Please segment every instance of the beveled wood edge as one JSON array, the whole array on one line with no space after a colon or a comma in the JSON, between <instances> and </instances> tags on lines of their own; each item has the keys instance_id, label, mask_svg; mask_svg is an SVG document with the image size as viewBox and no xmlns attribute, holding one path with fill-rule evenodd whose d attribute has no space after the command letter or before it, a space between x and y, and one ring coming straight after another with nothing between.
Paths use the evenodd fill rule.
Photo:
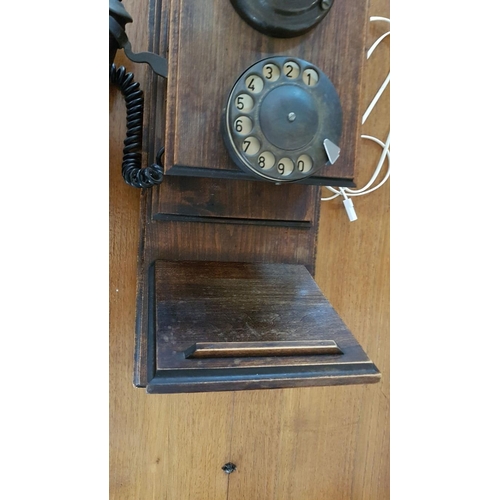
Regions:
<instances>
[{"instance_id":1,"label":"beveled wood edge","mask_svg":"<svg viewBox=\"0 0 500 500\"><path fill-rule=\"evenodd\" d=\"M152 219L153 206L157 205L160 186L156 186L150 189L143 189L141 193L139 220L139 234L137 268L135 340L133 379L133 386L138 387L145 387L148 379L148 356L151 356L151 345L148 339L148 315L150 301L148 291L151 287L151 278L155 265L149 262L146 255L146 242L148 235L148 224ZM143 85L145 96L144 124L143 131L143 144L147 152L143 156L143 167L156 161L156 155L160 148L165 145L165 96L171 69L169 64L169 72L166 80L151 71L147 73L146 79ZM170 31L168 20L170 13L167 2L163 0L148 0L149 16L145 38L148 42L148 50L168 58L168 51Z\"/></svg>"},{"instance_id":2,"label":"beveled wood edge","mask_svg":"<svg viewBox=\"0 0 500 500\"><path fill-rule=\"evenodd\" d=\"M164 98L166 103L169 102L173 104L169 107L170 113L165 112L164 129L163 129L165 148L165 152L164 173L168 170L168 165L174 164L174 148L175 136L176 114L177 91L178 79L178 57L170 57L170 54L177 54L179 45L179 30L180 24L179 20L181 11L180 4L180 0L171 0L165 9L169 9L168 16L168 25L170 29L168 36L168 45L169 79ZM160 30L165 29L165 25L160 25Z\"/></svg>"},{"instance_id":3,"label":"beveled wood edge","mask_svg":"<svg viewBox=\"0 0 500 500\"><path fill-rule=\"evenodd\" d=\"M232 170L222 169L215 169L204 167L173 165L165 173L166 176L198 177L217 179L225 179L244 180L269 183L269 181L247 173L236 167ZM293 182L293 184L310 185L316 185L320 186L327 185L332 185L340 187L351 187L355 189L356 185L352 177L325 177L320 175L318 176L313 176ZM284 182L281 184L292 184L292 182Z\"/></svg>"},{"instance_id":4,"label":"beveled wood edge","mask_svg":"<svg viewBox=\"0 0 500 500\"><path fill-rule=\"evenodd\" d=\"M156 15L152 15L148 26L149 38L157 38L156 52L168 60L168 73L166 81L157 77L156 83L155 96L149 100L151 105L156 111L150 114L156 118L151 121L151 125L154 131L155 142L157 146L156 151L161 147L165 147L165 152L163 156L164 174L168 171L165 166L171 162L170 156L172 149L169 139L171 126L167 128L167 122L171 117L167 116L166 107L168 92L173 94L171 98L175 99L176 93L171 87L176 80L177 64L169 58L170 47L177 48L171 42L176 40L175 34L178 30L178 23L172 24L172 20L178 12L172 6L172 0L149 0L150 12L154 10L152 6L155 3ZM155 208L151 211L154 213L159 212L161 185L153 189L151 203ZM150 150L151 161L155 160L155 149Z\"/></svg>"},{"instance_id":5,"label":"beveled wood edge","mask_svg":"<svg viewBox=\"0 0 500 500\"><path fill-rule=\"evenodd\" d=\"M287 372L277 369L269 369L265 374L261 368L258 373L241 375L237 373L238 369L221 369L209 371L192 377L169 377L166 372L160 372L146 385L146 393L153 394L234 391L323 386L360 385L380 382L381 375L373 361L366 362L312 367L308 372L291 370ZM215 376L210 372L214 371L220 372Z\"/></svg>"},{"instance_id":6,"label":"beveled wood edge","mask_svg":"<svg viewBox=\"0 0 500 500\"><path fill-rule=\"evenodd\" d=\"M143 262L139 262L138 269L136 308L135 352L134 359L133 386L140 388L144 388L153 377L156 369L155 356L155 346L154 329L149 328L154 314L154 308L153 304L154 294L154 263L151 264L147 270L144 267Z\"/></svg>"},{"instance_id":7,"label":"beveled wood edge","mask_svg":"<svg viewBox=\"0 0 500 500\"><path fill-rule=\"evenodd\" d=\"M312 340L310 341L291 341L257 342L197 342L184 351L185 359L195 358L199 359L212 358L245 357L291 356L343 354L334 340Z\"/></svg>"},{"instance_id":8,"label":"beveled wood edge","mask_svg":"<svg viewBox=\"0 0 500 500\"><path fill-rule=\"evenodd\" d=\"M189 222L195 222L219 224L232 224L255 225L279 227L290 227L298 229L310 229L312 225L311 221L300 221L256 218L252 219L247 219L235 217L217 217L208 215L206 216L200 216L177 214L157 213L153 215L153 221L166 221Z\"/></svg>"},{"instance_id":9,"label":"beveled wood edge","mask_svg":"<svg viewBox=\"0 0 500 500\"><path fill-rule=\"evenodd\" d=\"M355 160L358 160L359 156L359 150L363 141L361 139L362 118L364 113L362 98L363 98L362 86L364 81L364 75L366 64L366 54L368 49L367 44L368 35L367 33L370 25L369 16L369 8L366 8L364 14L364 20L362 38L362 44L365 49L360 56L361 60L359 66L359 77L357 83L357 90L359 98L358 107L358 116L356 122L355 132L357 139L354 154ZM356 179L357 161L355 161L353 170L353 179ZM369 7L369 1L366 6Z\"/></svg>"}]
</instances>

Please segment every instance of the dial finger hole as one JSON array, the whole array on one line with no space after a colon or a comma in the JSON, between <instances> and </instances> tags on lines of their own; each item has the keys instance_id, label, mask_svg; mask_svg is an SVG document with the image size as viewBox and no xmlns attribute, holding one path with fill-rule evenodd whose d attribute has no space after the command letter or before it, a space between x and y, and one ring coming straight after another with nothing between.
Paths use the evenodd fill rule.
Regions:
<instances>
[{"instance_id":1,"label":"dial finger hole","mask_svg":"<svg viewBox=\"0 0 500 500\"><path fill-rule=\"evenodd\" d=\"M300 68L298 64L293 61L287 61L284 65L284 70L283 70L286 77L290 79L297 79L300 73Z\"/></svg>"},{"instance_id":2,"label":"dial finger hole","mask_svg":"<svg viewBox=\"0 0 500 500\"><path fill-rule=\"evenodd\" d=\"M263 79L256 75L251 75L247 77L245 81L245 85L248 90L253 93L259 93L262 91L264 84Z\"/></svg>"},{"instance_id":3,"label":"dial finger hole","mask_svg":"<svg viewBox=\"0 0 500 500\"><path fill-rule=\"evenodd\" d=\"M248 137L244 139L242 147L243 147L243 152L248 155L251 156L257 154L260 148L260 143L258 139L254 137Z\"/></svg>"},{"instance_id":4,"label":"dial finger hole","mask_svg":"<svg viewBox=\"0 0 500 500\"><path fill-rule=\"evenodd\" d=\"M311 169L313 165L313 162L311 158L307 155L302 155L298 158L297 163L297 168L299 172L304 173L308 173Z\"/></svg>"},{"instance_id":5,"label":"dial finger hole","mask_svg":"<svg viewBox=\"0 0 500 500\"><path fill-rule=\"evenodd\" d=\"M240 116L235 120L234 125L234 130L239 134L244 135L248 135L251 131L253 127L253 123L252 123L251 119L245 116Z\"/></svg>"},{"instance_id":6,"label":"dial finger hole","mask_svg":"<svg viewBox=\"0 0 500 500\"><path fill-rule=\"evenodd\" d=\"M275 64L269 63L263 67L263 72L264 78L268 81L272 82L277 81L280 75L280 71L279 68Z\"/></svg>"},{"instance_id":7,"label":"dial finger hole","mask_svg":"<svg viewBox=\"0 0 500 500\"><path fill-rule=\"evenodd\" d=\"M291 174L292 173L294 168L294 164L292 160L288 158L281 158L278 163L277 168L278 172L283 176L287 176Z\"/></svg>"},{"instance_id":8,"label":"dial finger hole","mask_svg":"<svg viewBox=\"0 0 500 500\"><path fill-rule=\"evenodd\" d=\"M268 151L264 151L259 155L258 160L258 166L263 170L268 170L270 169L274 166L275 162L275 157L272 153Z\"/></svg>"},{"instance_id":9,"label":"dial finger hole","mask_svg":"<svg viewBox=\"0 0 500 500\"><path fill-rule=\"evenodd\" d=\"M248 112L249 111L253 108L254 104L253 98L250 95L246 94L241 94L235 98L235 105L237 109L244 112Z\"/></svg>"},{"instance_id":10,"label":"dial finger hole","mask_svg":"<svg viewBox=\"0 0 500 500\"><path fill-rule=\"evenodd\" d=\"M319 77L318 73L314 70L310 68L304 71L302 78L304 82L307 86L312 86L316 85L319 79Z\"/></svg>"}]
</instances>

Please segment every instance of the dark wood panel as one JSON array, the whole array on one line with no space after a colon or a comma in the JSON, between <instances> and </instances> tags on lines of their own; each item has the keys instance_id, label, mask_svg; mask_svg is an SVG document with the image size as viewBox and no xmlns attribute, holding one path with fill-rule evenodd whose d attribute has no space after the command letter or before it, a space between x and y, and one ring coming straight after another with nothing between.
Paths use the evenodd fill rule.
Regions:
<instances>
[{"instance_id":1,"label":"dark wood panel","mask_svg":"<svg viewBox=\"0 0 500 500\"><path fill-rule=\"evenodd\" d=\"M242 220L275 222L286 221L296 221L306 223L313 221L315 214L314 208L318 195L318 189L300 185L284 185L278 186L264 182L255 182L218 179L203 179L183 177L167 177L164 182L168 185L168 195L161 198L157 207L158 211L152 216L157 219L167 220L173 216L189 218L217 219L237 222Z\"/></svg>"},{"instance_id":2,"label":"dark wood panel","mask_svg":"<svg viewBox=\"0 0 500 500\"><path fill-rule=\"evenodd\" d=\"M136 384L143 387L152 376L152 365L146 362L153 354L156 331L152 333L153 318L156 313L158 275L156 281L148 275L150 266L159 260L180 260L303 264L313 273L318 222L319 192L317 187L299 186L277 186L260 182L255 183L201 179L177 179L172 182L168 179L158 188L144 194L142 205L142 235L139 256L137 318ZM339 35L340 25L331 33L326 22L308 34L293 40L280 40L262 37L240 20L228 1L214 0L207 2L190 2L173 0L161 2L162 19L152 23L153 45L162 46L163 35L157 35L169 18L169 76L167 90L157 81L151 85L153 93L150 111L161 115L166 94L166 166L176 163L174 156L179 151L188 158L202 158L200 166L214 168L235 168L225 163L225 147L214 146L221 139L218 130L210 120L216 115L218 123L222 106L206 106L216 94L222 99L225 78L232 86L234 70L242 61L245 66L266 55L275 52L292 55L309 60L331 75L326 67L335 68L337 81L331 77L337 87L341 84L348 89L343 104L347 103L344 126L350 132L343 136L354 140L347 148L353 155L357 138L359 71L363 34L355 32L354 39L347 42ZM161 342L154 355L160 371L170 369L186 359L181 353L195 342L222 340L218 338L192 337L174 349ZM362 0L348 6L343 0L337 0L337 14L334 8L327 18L333 23L342 23L344 28L366 16ZM344 326L339 330L345 360L370 363L353 337ZM320 372L325 361L297 355L294 359L297 364L316 366L317 374L300 375L304 381L308 376L312 385L333 383L330 376ZM154 118L149 129L150 162L158 149L158 119ZM220 40L212 40L221 30L231 38L231 54L222 58ZM195 68L217 68L213 83L203 86L204 76L195 74ZM273 227L260 225L271 221L284 226L286 221L307 222L307 227ZM283 330L282 335L268 340L302 340L289 328ZM223 340L236 340L234 326L238 323L233 321L218 329L231 335ZM219 359L204 360L209 369L228 367ZM337 43L336 55L328 55L317 47ZM272 387L273 383L256 380L247 382L246 387ZM224 186L227 193L215 197L217 203L213 204L215 189ZM238 360L240 366L251 366L256 362L248 358ZM278 386L309 385L290 378L287 383ZM278 301L274 301L275 314L284 314ZM219 390L219 382L210 385L207 381L206 389ZM219 65L234 64L233 70L226 71ZM194 385L184 384L185 390L199 390ZM256 44L251 50L243 50L245 43ZM295 306L306 316L306 305ZM198 161L176 162L184 167ZM353 162L348 162L349 176L353 174ZM364 381L364 368L355 376ZM242 388L242 385L227 383L225 387ZM195 146L189 144L190 137L200 142ZM240 29L250 31L238 39ZM335 165L337 175L342 162ZM230 219L235 225L222 224ZM349 10L349 20L342 18ZM206 223L194 222L203 217ZM312 57L316 54L324 64ZM158 0L155 4L158 11L160 4ZM332 361L339 361L332 355Z\"/></svg>"},{"instance_id":3,"label":"dark wood panel","mask_svg":"<svg viewBox=\"0 0 500 500\"><path fill-rule=\"evenodd\" d=\"M314 270L315 242L317 230L317 222L303 229L288 227L271 227L258 225L238 224L209 224L193 222L176 222L153 221L147 223L145 241L150 262L157 259L180 260L205 260L239 262L278 262L307 265L310 270Z\"/></svg>"},{"instance_id":4,"label":"dark wood panel","mask_svg":"<svg viewBox=\"0 0 500 500\"><path fill-rule=\"evenodd\" d=\"M227 0L208 0L201 2L181 0L163 0L163 9L170 9L169 66L166 125L166 169L176 166L190 166L233 171L237 169L229 158L220 135L220 122L225 100L234 82L246 68L262 58L276 54L293 56L308 60L322 69L333 82L339 93L344 113L344 131L340 145L342 155L335 164L320 171L320 176L352 179L359 126L360 106L359 99L367 0L336 0L329 14L315 29L305 35L291 39L278 39L265 36L251 28L241 19Z\"/></svg>"},{"instance_id":5,"label":"dark wood panel","mask_svg":"<svg viewBox=\"0 0 500 500\"><path fill-rule=\"evenodd\" d=\"M342 362L364 361L368 359L349 333L348 329L321 292L313 279L304 266L281 264L259 264L216 262L174 262L156 261L154 267L154 295L156 354L156 369L191 369L199 366L193 361L185 359L184 351L197 342L278 342L289 341L334 340L343 351ZM338 356L330 354L316 357L297 356L292 359L266 357L221 359L216 357L204 360L203 368L273 366L291 364L325 364L338 361Z\"/></svg>"},{"instance_id":6,"label":"dark wood panel","mask_svg":"<svg viewBox=\"0 0 500 500\"><path fill-rule=\"evenodd\" d=\"M314 273L314 268L318 222L318 201L314 205L314 217L310 226L301 229L290 227L278 227L243 224L229 224L168 221L151 221L151 192L143 193L141 212L142 221L139 254L137 308L137 333L135 383L139 386L145 386L147 381L148 312L148 271L152 263L158 260L185 260L231 262L258 262L300 264L306 266L310 273Z\"/></svg>"},{"instance_id":7,"label":"dark wood panel","mask_svg":"<svg viewBox=\"0 0 500 500\"><path fill-rule=\"evenodd\" d=\"M322 293L304 266L280 264L258 264L215 262L178 262L156 261L148 283L152 290L149 296L147 375L149 392L176 392L218 390L235 390L310 385L324 385L365 383L378 381L379 373ZM285 354L279 353L279 344L300 342L301 346ZM191 357L198 342L208 348L209 356ZM224 356L209 354L221 342L225 347ZM267 343L267 353L256 355ZM244 356L237 355L243 349L247 349ZM320 342L312 347L307 342ZM325 340L334 341L326 346Z\"/></svg>"},{"instance_id":8,"label":"dark wood panel","mask_svg":"<svg viewBox=\"0 0 500 500\"><path fill-rule=\"evenodd\" d=\"M154 353L157 366L153 368L151 362L155 342L164 334L156 317L156 329L152 331L158 308L158 288L161 278L149 274L151 265L159 260L180 260L301 264L313 272L318 221L319 188L304 186L275 186L271 184L190 179L176 179L171 183L167 182L143 196L141 245L139 254L137 320L136 385L144 386L158 367L158 372L184 367L188 372L192 363L187 364L182 352L194 343L204 341L243 341L252 339L238 337L238 323L235 319L241 311L233 300L235 317L218 328L229 336L223 339L192 335L180 346L173 347L166 342L159 342ZM317 50L318 44L329 44L339 34L327 31L327 23L298 39L280 40L263 37L250 28L245 41L233 44L230 56L221 57L218 35L221 30L233 39L241 21L228 2L218 0L202 3L173 0L161 4L163 20L169 19L169 72L166 115L167 126L166 157L167 168L177 151L203 156L202 167L224 168L225 147L212 147L211 137L220 141L219 131L205 117L221 113L209 107L203 92L221 93L223 81L230 74L216 66L222 63L241 64L241 58L249 57L248 65L254 63L257 52L263 57L268 53L290 54L315 63L325 71L325 66L312 58L314 53L335 68L342 83L350 87L346 101L359 111L357 101L358 86L347 85L354 72L340 76L342 67L350 72L357 71L355 52L361 47L355 41L336 40L340 44L345 43L352 58L347 65L344 54L326 57L324 50ZM345 361L369 363L368 359L343 323L337 325ZM281 317L285 326L295 311L313 319L311 304L301 303L287 308L274 298L269 313ZM302 374L298 377L316 379L312 384L333 384L330 375L320 374L326 358L317 359L297 355L293 360L298 365L316 366L317 374ZM340 2L340 13L333 12L326 18L338 23L345 8L350 10L349 22L365 14L365 9ZM158 150L158 119L154 118L149 127L150 161ZM304 338L288 324L280 334L264 341L296 341ZM164 89L155 77L152 84L152 99L161 115ZM194 68L216 68L212 82L204 87L202 75L196 75ZM208 135L199 135L197 145L184 146L197 127L205 128ZM258 365L263 359L238 358L239 369ZM231 365L215 358L204 361L208 370ZM307 227L271 227L271 223L284 226L287 221L307 222ZM151 35L152 44L161 47L163 38L155 28ZM247 387L283 387L291 385L260 384L260 380L253 380ZM238 50L238 43L258 45L248 52ZM353 122L347 128L357 127L353 114L348 112L345 117ZM213 194L223 185L227 192L218 196ZM205 30L204 48L197 47ZM315 341L322 328L313 328ZM155 105L149 104L150 113L156 112ZM356 376L364 380L364 368ZM212 384L212 390L218 390L219 382ZM223 17L230 27L222 28ZM321 315L316 311L316 320L321 321ZM156 11L160 8L160 2L155 2ZM339 363L333 354L330 361ZM161 27L156 20L151 26ZM352 176L353 163L348 166ZM266 365L276 365L276 359ZM238 384L226 384L226 389ZM193 222L203 218L205 223ZM231 220L232 225L222 223Z\"/></svg>"}]
</instances>

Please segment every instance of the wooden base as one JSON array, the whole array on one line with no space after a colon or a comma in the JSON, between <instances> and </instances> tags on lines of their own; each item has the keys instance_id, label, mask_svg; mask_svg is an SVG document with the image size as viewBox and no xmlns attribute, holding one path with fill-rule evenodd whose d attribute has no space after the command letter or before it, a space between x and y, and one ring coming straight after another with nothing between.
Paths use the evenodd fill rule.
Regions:
<instances>
[{"instance_id":1,"label":"wooden base","mask_svg":"<svg viewBox=\"0 0 500 500\"><path fill-rule=\"evenodd\" d=\"M210 262L178 262L158 261L150 268L149 281L147 380L146 389L150 393L192 392L274 388L320 385L335 385L377 382L380 376L376 367L368 358L324 296L304 266L279 264L253 264Z\"/></svg>"}]
</instances>

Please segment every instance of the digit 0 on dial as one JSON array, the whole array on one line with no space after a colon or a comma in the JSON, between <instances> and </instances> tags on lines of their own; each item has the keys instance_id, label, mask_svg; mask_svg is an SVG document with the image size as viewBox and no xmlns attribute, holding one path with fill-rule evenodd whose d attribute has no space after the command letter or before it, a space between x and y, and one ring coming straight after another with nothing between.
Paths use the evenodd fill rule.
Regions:
<instances>
[{"instance_id":1,"label":"digit 0 on dial","mask_svg":"<svg viewBox=\"0 0 500 500\"><path fill-rule=\"evenodd\" d=\"M314 65L298 58L279 56L261 60L250 67L238 78L228 97L222 120L222 132L225 144L232 159L238 166L260 178L275 182L295 182L312 175L328 163L328 159L323 143L326 138L335 145L339 145L342 129L342 111L337 91L326 75Z\"/></svg>"}]
</instances>

